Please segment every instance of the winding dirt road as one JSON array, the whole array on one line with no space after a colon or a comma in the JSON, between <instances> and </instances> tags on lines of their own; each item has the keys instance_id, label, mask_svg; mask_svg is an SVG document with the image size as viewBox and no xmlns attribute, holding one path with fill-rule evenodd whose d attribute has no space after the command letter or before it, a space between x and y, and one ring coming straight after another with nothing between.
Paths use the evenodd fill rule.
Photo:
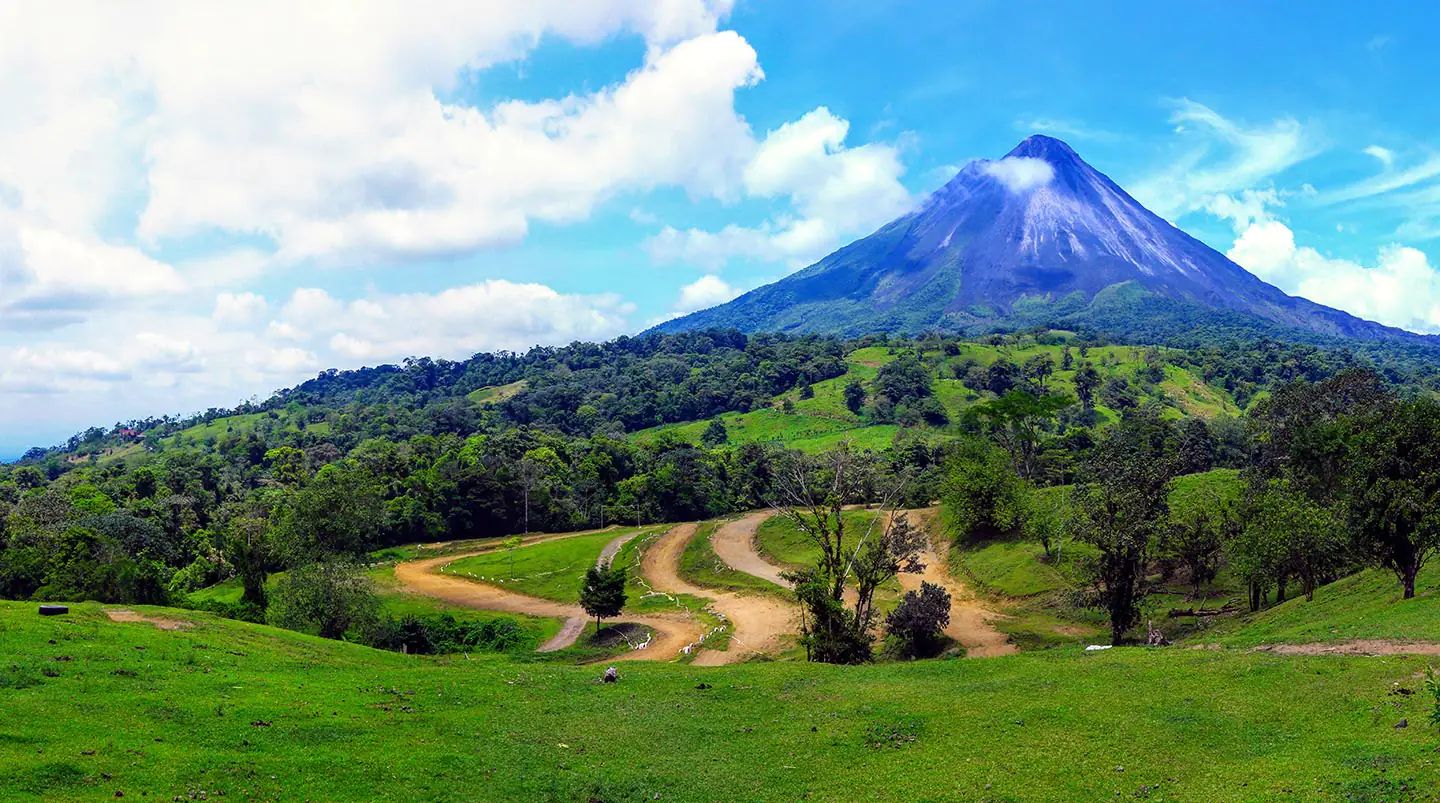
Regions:
<instances>
[{"instance_id":1,"label":"winding dirt road","mask_svg":"<svg viewBox=\"0 0 1440 803\"><path fill-rule=\"evenodd\" d=\"M710 607L731 622L732 632L727 650L701 649L693 662L700 667L737 663L758 655L779 652L785 645L786 637L798 632L798 607L766 595L749 595L697 586L683 579L678 572L680 558L686 546L696 534L698 524L676 525L644 551L641 564L642 575L657 591L689 595L710 600ZM722 528L737 524L748 528L747 542L765 515L753 514L735 522L726 523Z\"/></svg>"},{"instance_id":2,"label":"winding dirt road","mask_svg":"<svg viewBox=\"0 0 1440 803\"><path fill-rule=\"evenodd\" d=\"M538 652L552 652L573 645L583 631L589 617L579 605L562 603L512 592L489 584L441 574L444 566L458 559L494 551L495 546L469 552L400 563L395 566L395 579L407 591L435 598L458 606L566 620L558 634L538 648ZM609 660L671 660L702 637L701 624L688 618L651 615L640 616L625 614L622 621L644 625L655 632L646 648L619 655ZM638 534L625 534L608 543L598 559L607 564L625 543ZM556 537L538 537L528 543L547 541Z\"/></svg>"},{"instance_id":3,"label":"winding dirt road","mask_svg":"<svg viewBox=\"0 0 1440 803\"><path fill-rule=\"evenodd\" d=\"M774 511L764 510L754 512L735 520L724 523L714 533L711 540L712 549L721 560L733 569L764 579L784 589L788 589L792 586L781 577L784 567L769 562L759 553L755 542L756 532L761 523L772 516Z\"/></svg>"}]
</instances>

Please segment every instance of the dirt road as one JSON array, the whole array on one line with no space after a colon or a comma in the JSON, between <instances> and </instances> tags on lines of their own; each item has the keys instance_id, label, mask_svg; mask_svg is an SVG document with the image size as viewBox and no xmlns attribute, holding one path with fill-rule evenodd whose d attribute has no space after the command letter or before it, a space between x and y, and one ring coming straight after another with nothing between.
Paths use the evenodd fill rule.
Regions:
<instances>
[{"instance_id":1,"label":"dirt road","mask_svg":"<svg viewBox=\"0 0 1440 803\"><path fill-rule=\"evenodd\" d=\"M929 537L922 558L925 568L918 574L900 574L898 578L904 591L918 591L922 582L929 582L946 590L951 596L950 621L944 633L966 649L966 657L991 657L1017 653L1018 649L1008 641L1008 637L993 626L993 622L999 615L980 604L971 591L955 579L950 571L944 554L936 546L936 523L931 511L910 511L912 522L923 527Z\"/></svg>"},{"instance_id":2,"label":"dirt road","mask_svg":"<svg viewBox=\"0 0 1440 803\"><path fill-rule=\"evenodd\" d=\"M934 547L936 527L932 510L910 511L912 522L925 528L933 540L922 557L926 569L918 574L900 574L899 579L904 590L918 590L922 582L930 582L944 588L951 596L951 616L945 633L966 649L967 657L988 657L1011 654L1018 651L1005 634L995 628L992 623L999 615L980 604L972 592L952 576L942 553ZM712 548L728 566L789 588L780 575L784 569L761 556L755 543L755 533L760 523L771 515L772 511L760 511L721 526L712 539ZM847 601L853 604L854 591L847 588Z\"/></svg>"},{"instance_id":3,"label":"dirt road","mask_svg":"<svg viewBox=\"0 0 1440 803\"><path fill-rule=\"evenodd\" d=\"M538 648L540 652L556 651L574 644L584 629L588 616L579 605L562 603L512 592L492 585L438 573L444 566L455 560L495 550L488 548L465 553L399 563L395 568L395 579L406 591L432 597L458 606L566 620L565 624L557 635ZM638 616L625 614L621 620L644 625L654 631L653 639L645 648L616 656L613 660L671 660L702 636L702 627L698 622L677 616ZM633 534L616 538L601 552L601 561L608 561ZM553 538L536 539L533 543Z\"/></svg>"},{"instance_id":4,"label":"dirt road","mask_svg":"<svg viewBox=\"0 0 1440 803\"><path fill-rule=\"evenodd\" d=\"M680 557L698 529L694 523L675 526L644 551L641 564L641 573L656 590L668 593L685 594L710 600L710 607L731 622L732 633L727 650L701 649L693 662L701 667L741 662L758 654L772 654L784 648L787 638L798 632L798 607L773 597L757 594L749 595L697 586L680 577L678 571ZM747 522L751 535L765 515L755 514L724 526Z\"/></svg>"},{"instance_id":5,"label":"dirt road","mask_svg":"<svg viewBox=\"0 0 1440 803\"><path fill-rule=\"evenodd\" d=\"M751 513L741 518L721 524L712 537L711 544L716 555L731 568L769 581L788 590L791 585L781 577L784 567L771 563L761 556L755 543L755 535L759 526L772 515L773 511L764 510Z\"/></svg>"}]
</instances>

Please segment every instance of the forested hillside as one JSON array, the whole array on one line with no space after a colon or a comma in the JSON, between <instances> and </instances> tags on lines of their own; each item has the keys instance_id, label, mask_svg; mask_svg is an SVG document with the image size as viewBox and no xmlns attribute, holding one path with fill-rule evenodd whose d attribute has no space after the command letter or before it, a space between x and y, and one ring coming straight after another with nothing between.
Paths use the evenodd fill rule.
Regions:
<instances>
[{"instance_id":1,"label":"forested hillside","mask_svg":"<svg viewBox=\"0 0 1440 803\"><path fill-rule=\"evenodd\" d=\"M878 489L904 476L901 505L924 506L938 498L979 437L1002 451L1024 482L1042 488L1075 482L1106 431L1125 420L1154 421L1180 473L1251 464L1257 459L1255 407L1290 384L1318 382L1371 363L1351 353L1267 341L1192 349L1109 344L1068 332L1041 330L966 341L932 335L919 339L746 336L731 332L656 335L513 354L482 354L461 363L418 359L396 366L329 372L260 403L183 420L140 421L82 433L61 449L39 451L0 472L0 597L157 602L184 600L191 591L229 580L243 588L240 615L260 616L270 574L335 559L356 561L387 545L640 523L702 520L775 503L775 476L801 452L820 453L844 446L873 453L864 462ZM1404 396L1430 390L1416 363L1396 358L1380 365L1374 381Z\"/></svg>"}]
</instances>

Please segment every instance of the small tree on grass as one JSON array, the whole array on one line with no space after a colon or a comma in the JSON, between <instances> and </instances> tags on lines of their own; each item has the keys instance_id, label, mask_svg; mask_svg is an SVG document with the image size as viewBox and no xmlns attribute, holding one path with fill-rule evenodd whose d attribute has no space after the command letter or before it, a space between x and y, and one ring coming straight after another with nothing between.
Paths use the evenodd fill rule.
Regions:
<instances>
[{"instance_id":1,"label":"small tree on grass","mask_svg":"<svg viewBox=\"0 0 1440 803\"><path fill-rule=\"evenodd\" d=\"M238 517L229 522L223 538L224 551L242 584L243 591L242 600L262 611L267 605L266 581L271 562L274 558L274 548L267 523L262 519L255 517Z\"/></svg>"},{"instance_id":2,"label":"small tree on grass","mask_svg":"<svg viewBox=\"0 0 1440 803\"><path fill-rule=\"evenodd\" d=\"M853 413L858 414L861 410L866 402L867 394L864 385L858 380L852 379L844 388L844 399L846 407Z\"/></svg>"},{"instance_id":3,"label":"small tree on grass","mask_svg":"<svg viewBox=\"0 0 1440 803\"><path fill-rule=\"evenodd\" d=\"M961 442L950 462L942 494L947 521L955 537L965 542L979 541L1010 532L1019 524L1025 485L1016 472L1007 452L983 440L973 439Z\"/></svg>"},{"instance_id":4,"label":"small tree on grass","mask_svg":"<svg viewBox=\"0 0 1440 803\"><path fill-rule=\"evenodd\" d=\"M1356 419L1346 462L1345 494L1358 549L1374 563L1392 570L1401 582L1404 599L1414 598L1416 577L1426 561L1440 549L1440 457L1440 403L1423 397Z\"/></svg>"},{"instance_id":5,"label":"small tree on grass","mask_svg":"<svg viewBox=\"0 0 1440 803\"><path fill-rule=\"evenodd\" d=\"M372 585L356 564L331 560L325 562L308 564L291 570L279 581L267 614L270 624L335 639L343 637L351 628L364 629L374 622L379 603Z\"/></svg>"},{"instance_id":6,"label":"small tree on grass","mask_svg":"<svg viewBox=\"0 0 1440 803\"><path fill-rule=\"evenodd\" d=\"M951 597L942 587L923 581L920 590L907 592L895 609L886 618L886 629L901 654L907 657L927 657L935 654L942 642L943 630L950 620Z\"/></svg>"},{"instance_id":7,"label":"small tree on grass","mask_svg":"<svg viewBox=\"0 0 1440 803\"><path fill-rule=\"evenodd\" d=\"M625 586L628 572L622 567L614 567L595 565L586 572L580 595L580 604L587 614L595 617L597 632L603 619L619 615L626 602Z\"/></svg>"},{"instance_id":8,"label":"small tree on grass","mask_svg":"<svg viewBox=\"0 0 1440 803\"><path fill-rule=\"evenodd\" d=\"M515 571L515 563L516 551L523 544L523 539L519 536L512 536L506 538L502 541L502 545L506 550L510 565L510 576L514 579Z\"/></svg>"},{"instance_id":9,"label":"small tree on grass","mask_svg":"<svg viewBox=\"0 0 1440 803\"><path fill-rule=\"evenodd\" d=\"M722 419L716 418L711 420L701 436L701 443L705 446L712 448L718 447L728 442L729 438L728 430Z\"/></svg>"},{"instance_id":10,"label":"small tree on grass","mask_svg":"<svg viewBox=\"0 0 1440 803\"><path fill-rule=\"evenodd\" d=\"M1226 534L1236 532L1236 519L1231 511L1213 499L1206 506L1174 521L1164 530L1160 546L1164 556L1184 567L1191 584L1191 598L1198 596L1201 589L1215 579Z\"/></svg>"},{"instance_id":11,"label":"small tree on grass","mask_svg":"<svg viewBox=\"0 0 1440 803\"><path fill-rule=\"evenodd\" d=\"M803 609L802 640L810 660L834 663L856 663L869 660L874 590L901 572L917 572L923 568L919 562L924 535L901 514L873 517L859 533L848 531L843 505L873 495L874 473L844 444L823 458L794 455L776 477L775 490L779 497L773 507L817 548L819 556L814 566L784 575L792 583ZM903 494L904 481L882 496L887 505ZM845 591L852 583L857 598L853 609L846 606Z\"/></svg>"}]
</instances>

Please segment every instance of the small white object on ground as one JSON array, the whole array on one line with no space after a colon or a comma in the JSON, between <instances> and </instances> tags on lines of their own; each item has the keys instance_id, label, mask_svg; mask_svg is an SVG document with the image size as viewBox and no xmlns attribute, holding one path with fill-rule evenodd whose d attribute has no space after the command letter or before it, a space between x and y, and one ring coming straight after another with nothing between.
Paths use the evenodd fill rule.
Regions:
<instances>
[{"instance_id":1,"label":"small white object on ground","mask_svg":"<svg viewBox=\"0 0 1440 803\"><path fill-rule=\"evenodd\" d=\"M1111 649L1113 645L1089 645L1085 647L1085 651L1096 651L1107 650Z\"/></svg>"}]
</instances>

